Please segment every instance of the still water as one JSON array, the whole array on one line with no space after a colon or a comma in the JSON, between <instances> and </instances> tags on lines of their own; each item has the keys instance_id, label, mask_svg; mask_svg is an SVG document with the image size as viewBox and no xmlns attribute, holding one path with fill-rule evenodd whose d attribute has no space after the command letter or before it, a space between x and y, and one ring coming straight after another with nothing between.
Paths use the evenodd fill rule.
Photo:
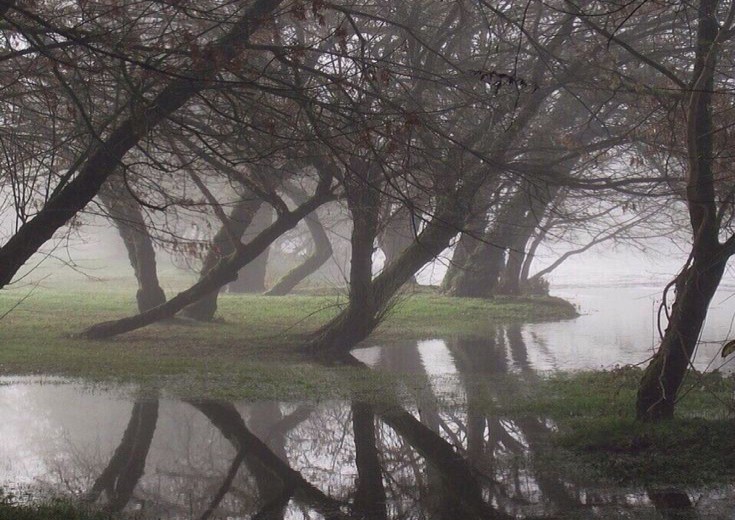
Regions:
<instances>
[{"instance_id":1,"label":"still water","mask_svg":"<svg viewBox=\"0 0 735 520\"><path fill-rule=\"evenodd\" d=\"M735 501L731 485L704 489L644 489L606 486L587 481L570 471L539 463L535 457L556 425L544 417L513 418L487 415L477 402L512 395L512 386L537 377L538 371L605 367L642 361L648 355L653 340L656 288L637 287L625 289L566 289L557 292L578 304L583 315L574 321L498 327L491 337L429 339L385 347L377 344L357 350L354 355L375 369L424 375L427 385L413 402L380 406L353 401L301 402L229 402L204 399L183 401L151 393L143 395L134 386L104 390L53 378L5 378L0 381L0 487L19 496L70 496L98 504L108 510L133 512L144 518L266 518L270 519L363 518L371 519L558 518L735 518ZM728 337L731 321L728 293L717 297L696 364L716 366L720 342ZM436 404L435 394L451 390L464 397L448 410Z\"/></svg>"}]
</instances>

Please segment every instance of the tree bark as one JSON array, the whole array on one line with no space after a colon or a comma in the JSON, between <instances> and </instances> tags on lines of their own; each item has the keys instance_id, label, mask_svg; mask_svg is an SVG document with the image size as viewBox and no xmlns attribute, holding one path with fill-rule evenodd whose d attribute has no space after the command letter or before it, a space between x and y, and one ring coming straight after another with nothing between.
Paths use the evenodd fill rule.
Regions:
<instances>
[{"instance_id":1,"label":"tree bark","mask_svg":"<svg viewBox=\"0 0 735 520\"><path fill-rule=\"evenodd\" d=\"M228 292L237 293L261 293L265 291L265 281L270 248L268 248L251 262L238 271L237 279L228 284ZM257 235L273 223L273 209L268 205L262 205L253 218L249 227L245 230L245 235Z\"/></svg>"},{"instance_id":2,"label":"tree bark","mask_svg":"<svg viewBox=\"0 0 735 520\"><path fill-rule=\"evenodd\" d=\"M687 371L706 317L709 304L721 280L727 261L727 256L714 251L707 259L696 258L679 276L676 282L676 295L668 325L658 349L651 362L646 369L639 385L636 406L637 417L641 420L656 421L673 417L677 394Z\"/></svg>"},{"instance_id":3,"label":"tree bark","mask_svg":"<svg viewBox=\"0 0 735 520\"><path fill-rule=\"evenodd\" d=\"M523 272L526 256L526 248L534 232L540 225L552 201L556 196L560 186L537 185L529 184L530 205L523 219L518 224L514 233L514 237L509 245L506 266L501 276L497 294L518 295L524 291L524 281ZM528 247L534 247L533 243Z\"/></svg>"},{"instance_id":4,"label":"tree bark","mask_svg":"<svg viewBox=\"0 0 735 520\"><path fill-rule=\"evenodd\" d=\"M395 260L404 251L409 247L414 240L418 230L414 227L413 217L409 208L402 206L393 212L382 224L383 228L378 237L378 242L380 249L384 252L385 260L384 265L386 266ZM415 277L412 277L409 283L416 283Z\"/></svg>"},{"instance_id":5,"label":"tree bark","mask_svg":"<svg viewBox=\"0 0 735 520\"><path fill-rule=\"evenodd\" d=\"M464 268L456 276L451 287L445 292L449 295L459 297L468 297L491 298L495 294L501 274L506 265L505 252L513 243L518 231L518 223L523 221L529 208L529 196L523 186L513 194L501 208L491 228L482 236L482 240L477 242L475 248L468 256L464 264Z\"/></svg>"},{"instance_id":6,"label":"tree bark","mask_svg":"<svg viewBox=\"0 0 735 520\"><path fill-rule=\"evenodd\" d=\"M215 235L203 264L199 280L204 280L207 276L219 263L222 259L226 258L234 253L242 236L252 221L254 216L264 202L248 192L235 204L226 220ZM183 309L183 316L200 321L210 321L214 318L217 308L217 300L220 288L219 287Z\"/></svg>"},{"instance_id":7,"label":"tree bark","mask_svg":"<svg viewBox=\"0 0 735 520\"><path fill-rule=\"evenodd\" d=\"M119 234L123 241L138 284L136 298L139 312L143 312L166 302L165 294L158 281L155 251L140 206L128 192L123 183L113 176L109 178L107 182L100 190L99 197L101 201L117 229Z\"/></svg>"},{"instance_id":8,"label":"tree bark","mask_svg":"<svg viewBox=\"0 0 735 520\"><path fill-rule=\"evenodd\" d=\"M150 102L142 106L136 106L131 115L109 134L91 154L75 178L67 183L58 186L47 202L34 218L21 226L18 230L0 249L0 288L10 283L17 272L33 254L63 226L96 196L104 182L118 167L124 155L163 120L180 108L192 97L205 88L208 82L214 79L221 68L242 53L246 43L253 33L267 23L269 16L282 0L255 0L232 25L227 33L208 48L223 59L209 60L198 63L196 69L183 70Z\"/></svg>"},{"instance_id":9,"label":"tree bark","mask_svg":"<svg viewBox=\"0 0 735 520\"><path fill-rule=\"evenodd\" d=\"M414 243L405 250L403 254L383 270L373 281L369 290L370 298L363 307L359 299L351 299L346 309L320 329L305 346L306 351L318 357L340 358L371 333L386 311L392 299L407 280L429 261L441 253L448 245L450 240L462 226L467 210L467 201L460 198L464 195L460 193L441 199L436 215L426 226ZM469 181L465 188L470 190L473 185Z\"/></svg>"},{"instance_id":10,"label":"tree bark","mask_svg":"<svg viewBox=\"0 0 735 520\"><path fill-rule=\"evenodd\" d=\"M482 237L489 223L487 211L483 211L481 215L476 215L471 217L466 230L461 233L454 248L453 254L446 273L442 281L442 291L444 294L451 295L458 291L457 284L460 283L463 271L468 268L468 262L470 255L479 244L477 237Z\"/></svg>"}]
</instances>

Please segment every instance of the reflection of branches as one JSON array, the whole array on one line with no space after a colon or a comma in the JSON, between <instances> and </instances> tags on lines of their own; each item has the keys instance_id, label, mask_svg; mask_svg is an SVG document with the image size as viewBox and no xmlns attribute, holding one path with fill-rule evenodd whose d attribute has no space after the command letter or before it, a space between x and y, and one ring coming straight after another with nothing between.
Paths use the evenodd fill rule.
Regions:
<instances>
[{"instance_id":1,"label":"reflection of branches","mask_svg":"<svg viewBox=\"0 0 735 520\"><path fill-rule=\"evenodd\" d=\"M280 459L271 449L249 430L237 409L230 403L212 400L190 400L189 403L204 414L238 450L244 453L245 458L262 465L275 477L281 481L285 492L312 507L329 519L337 519L348 518L340 511L343 503L326 495L320 490L304 479L301 473L291 468L288 463Z\"/></svg>"},{"instance_id":2,"label":"reflection of branches","mask_svg":"<svg viewBox=\"0 0 735 520\"><path fill-rule=\"evenodd\" d=\"M457 453L450 444L403 409L392 406L377 411L380 418L405 439L441 474L446 488L459 498L461 503L472 516L483 518L496 518L503 519L511 517L495 509L484 500L482 490L477 479L477 474L463 457Z\"/></svg>"}]
</instances>

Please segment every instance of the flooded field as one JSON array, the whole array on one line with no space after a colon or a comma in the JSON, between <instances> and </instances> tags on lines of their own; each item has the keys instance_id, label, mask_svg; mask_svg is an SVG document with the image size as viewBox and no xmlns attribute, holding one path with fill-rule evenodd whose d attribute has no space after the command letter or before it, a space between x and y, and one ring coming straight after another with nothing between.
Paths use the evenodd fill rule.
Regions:
<instances>
[{"instance_id":1,"label":"flooded field","mask_svg":"<svg viewBox=\"0 0 735 520\"><path fill-rule=\"evenodd\" d=\"M4 377L0 385L0 488L21 500L49 496L67 496L99 504L111 511L131 511L150 518L692 518L729 518L735 504L730 485L695 489L647 489L599 484L543 461L546 438L557 427L547 416L510 417L487 415L480 403L513 399L516 390L546 371L606 368L644 360L651 346L656 293L651 287L608 290L567 289L562 295L578 303L583 316L569 321L499 327L493 336L440 338L356 349L355 356L373 369L426 378L424 388L409 402L375 405L360 400L316 402L231 402L207 399L181 400L132 386L102 388L51 377ZM730 322L726 295L715 301L705 341L725 339ZM696 362L702 369L717 361L717 344L705 343ZM452 405L441 404L438 395L452 394Z\"/></svg>"}]
</instances>

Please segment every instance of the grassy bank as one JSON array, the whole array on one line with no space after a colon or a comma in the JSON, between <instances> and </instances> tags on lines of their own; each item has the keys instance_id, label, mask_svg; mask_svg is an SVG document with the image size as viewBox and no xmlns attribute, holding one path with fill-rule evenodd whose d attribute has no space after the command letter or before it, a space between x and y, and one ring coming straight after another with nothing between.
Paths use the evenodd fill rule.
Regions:
<instances>
[{"instance_id":1,"label":"grassy bank","mask_svg":"<svg viewBox=\"0 0 735 520\"><path fill-rule=\"evenodd\" d=\"M20 302L0 323L0 372L7 375L46 374L101 380L130 379L164 385L175 390L229 397L264 398L299 396L325 397L340 396L351 391L342 384L346 371L352 383L380 387L384 376L351 374L349 368L324 368L310 363L298 351L304 337L337 313L345 299L337 295L298 295L282 297L268 297L257 295L221 295L217 322L204 324L179 320L157 324L104 342L76 339L74 334L95 323L129 315L135 312L133 291L111 282L86 282L72 286L35 288L24 301L29 289L0 290L0 315ZM387 319L370 339L369 344L466 334L483 336L491 333L499 324L569 318L575 315L573 307L565 301L552 298L536 298L485 300L450 298L428 293L402 297Z\"/></svg>"},{"instance_id":2,"label":"grassy bank","mask_svg":"<svg viewBox=\"0 0 735 520\"><path fill-rule=\"evenodd\" d=\"M540 464L584 481L613 485L640 486L692 486L727 483L735 480L735 439L732 434L735 424L732 413L735 382L732 377L716 373L690 373L684 385L675 419L656 424L640 423L634 417L635 392L643 370L636 368L625 368L613 371L556 374L541 378L527 392L519 394L511 405L493 404L494 413L516 417L548 417L554 422L554 431L545 441L537 456Z\"/></svg>"}]
</instances>

